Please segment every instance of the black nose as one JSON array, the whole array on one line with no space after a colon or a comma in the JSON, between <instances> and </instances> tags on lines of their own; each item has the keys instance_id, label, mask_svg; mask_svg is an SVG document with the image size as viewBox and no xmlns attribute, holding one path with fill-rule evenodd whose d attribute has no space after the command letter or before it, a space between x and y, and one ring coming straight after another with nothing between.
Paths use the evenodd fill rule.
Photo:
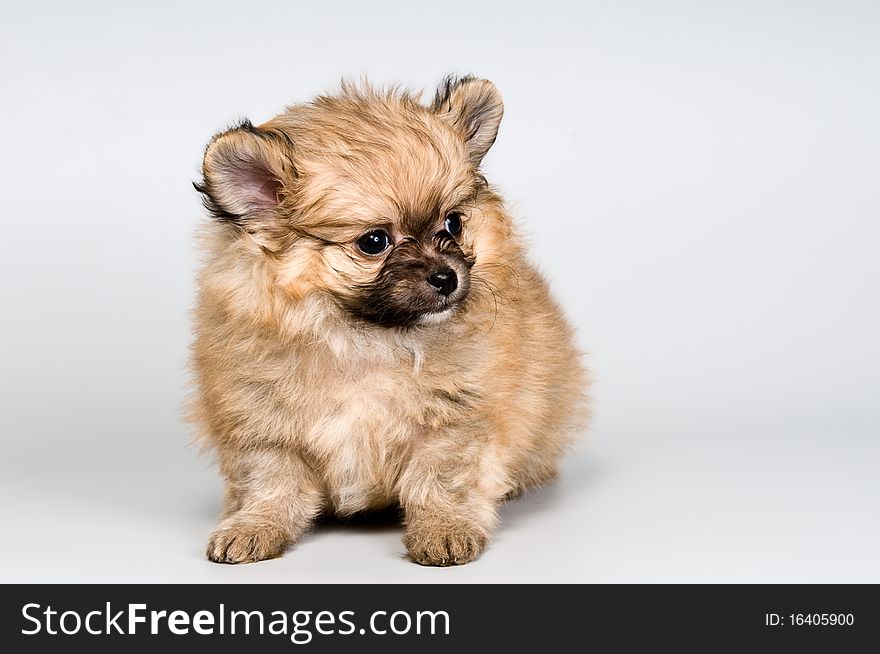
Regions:
<instances>
[{"instance_id":1,"label":"black nose","mask_svg":"<svg viewBox=\"0 0 880 654\"><path fill-rule=\"evenodd\" d=\"M437 290L441 295L448 296L457 288L457 277L455 272L449 268L443 268L428 275L427 280L429 284Z\"/></svg>"}]
</instances>

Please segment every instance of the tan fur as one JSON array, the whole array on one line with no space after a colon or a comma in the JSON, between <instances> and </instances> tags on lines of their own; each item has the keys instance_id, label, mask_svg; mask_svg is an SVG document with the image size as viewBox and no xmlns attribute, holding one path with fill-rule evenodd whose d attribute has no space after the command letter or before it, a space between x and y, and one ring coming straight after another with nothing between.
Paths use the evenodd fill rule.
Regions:
<instances>
[{"instance_id":1,"label":"tan fur","mask_svg":"<svg viewBox=\"0 0 880 654\"><path fill-rule=\"evenodd\" d=\"M541 277L525 259L522 244L500 198L487 186L478 167L501 118L501 99L489 81L467 79L447 86L430 108L410 94L344 86L340 94L294 107L258 128L233 130L217 137L206 151L204 192L242 220L206 223L201 234L206 261L200 274L193 357L197 389L191 411L204 443L215 450L228 485L223 520L209 540L207 555L212 561L238 563L278 556L305 531L320 511L346 515L400 503L405 515L407 550L415 562L433 565L463 564L479 555L496 524L498 505L505 497L550 480L567 445L585 423L587 379L567 325ZM408 216L436 217L441 230L444 214L458 207L463 215L460 251L474 259L467 298L448 315L399 328L361 321L339 304L376 277L382 261L358 254L352 242L378 224L398 239L408 236ZM256 160L269 185L237 186L241 170Z\"/></svg>"}]
</instances>

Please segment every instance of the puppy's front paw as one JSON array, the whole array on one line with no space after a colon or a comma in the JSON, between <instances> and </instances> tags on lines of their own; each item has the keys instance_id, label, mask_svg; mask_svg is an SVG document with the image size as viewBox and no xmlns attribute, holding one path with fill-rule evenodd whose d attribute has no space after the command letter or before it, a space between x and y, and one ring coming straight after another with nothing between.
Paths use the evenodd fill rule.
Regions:
<instances>
[{"instance_id":1,"label":"puppy's front paw","mask_svg":"<svg viewBox=\"0 0 880 654\"><path fill-rule=\"evenodd\" d=\"M231 564L255 562L280 556L289 544L289 533L277 524L264 519L234 516L222 522L209 538L206 553L208 559L214 562Z\"/></svg>"},{"instance_id":2,"label":"puppy's front paw","mask_svg":"<svg viewBox=\"0 0 880 654\"><path fill-rule=\"evenodd\" d=\"M422 565L431 566L447 566L464 564L474 560L483 550L487 541L486 533L476 526L460 520L422 520L415 521L408 525L404 538L404 543L412 560Z\"/></svg>"}]
</instances>

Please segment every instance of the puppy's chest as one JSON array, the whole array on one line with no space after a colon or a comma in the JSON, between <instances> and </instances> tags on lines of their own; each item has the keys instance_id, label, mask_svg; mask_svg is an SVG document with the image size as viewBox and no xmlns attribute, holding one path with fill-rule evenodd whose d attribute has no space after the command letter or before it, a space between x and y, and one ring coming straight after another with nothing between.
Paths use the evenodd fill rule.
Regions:
<instances>
[{"instance_id":1,"label":"puppy's chest","mask_svg":"<svg viewBox=\"0 0 880 654\"><path fill-rule=\"evenodd\" d=\"M402 470L425 431L423 418L424 406L418 386L413 379L387 374L367 374L339 381L329 389L313 422L303 435L304 443L325 483L335 510L343 514L389 505L396 499L396 485Z\"/></svg>"}]
</instances>

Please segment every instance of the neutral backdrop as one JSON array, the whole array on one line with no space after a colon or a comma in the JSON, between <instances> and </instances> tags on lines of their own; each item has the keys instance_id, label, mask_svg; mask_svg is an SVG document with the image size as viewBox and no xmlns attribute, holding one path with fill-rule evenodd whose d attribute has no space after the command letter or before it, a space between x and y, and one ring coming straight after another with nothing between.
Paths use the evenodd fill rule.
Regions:
<instances>
[{"instance_id":1,"label":"neutral backdrop","mask_svg":"<svg viewBox=\"0 0 880 654\"><path fill-rule=\"evenodd\" d=\"M880 301L880 4L873 2L271 2L5 3L0 4L0 280L0 581L417 582L880 582ZM429 569L407 562L395 520L321 524L279 560L246 566L217 566L203 559L204 545L218 512L221 484L209 458L199 458L180 419L197 262L192 237L203 211L192 187L206 140L238 117L264 122L286 105L335 88L343 76L431 91L447 73L472 73L494 80L504 95L507 113L484 170L507 198L540 266L575 324L595 375L595 419L557 484L506 506L494 543L477 562L457 569Z\"/></svg>"}]
</instances>

